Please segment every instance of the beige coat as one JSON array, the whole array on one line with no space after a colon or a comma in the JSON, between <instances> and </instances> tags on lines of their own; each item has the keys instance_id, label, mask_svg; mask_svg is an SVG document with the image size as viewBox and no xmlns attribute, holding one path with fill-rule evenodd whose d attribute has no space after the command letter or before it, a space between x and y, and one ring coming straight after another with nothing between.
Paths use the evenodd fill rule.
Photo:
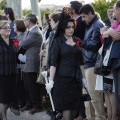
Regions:
<instances>
[{"instance_id":1,"label":"beige coat","mask_svg":"<svg viewBox=\"0 0 120 120\"><path fill-rule=\"evenodd\" d=\"M43 50L44 51L43 56L42 66L47 66L48 53L49 43L49 38L48 38L45 43L45 46Z\"/></svg>"}]
</instances>

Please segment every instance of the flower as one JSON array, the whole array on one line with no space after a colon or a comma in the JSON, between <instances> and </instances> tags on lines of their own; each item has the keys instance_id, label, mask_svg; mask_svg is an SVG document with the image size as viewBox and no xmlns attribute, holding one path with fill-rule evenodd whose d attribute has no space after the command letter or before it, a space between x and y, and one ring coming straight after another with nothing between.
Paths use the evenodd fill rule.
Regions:
<instances>
[{"instance_id":1,"label":"flower","mask_svg":"<svg viewBox=\"0 0 120 120\"><path fill-rule=\"evenodd\" d=\"M77 46L81 47L81 38L80 40L77 36L75 39L76 43L76 47Z\"/></svg>"},{"instance_id":2,"label":"flower","mask_svg":"<svg viewBox=\"0 0 120 120\"><path fill-rule=\"evenodd\" d=\"M19 46L19 41L20 40L17 39L13 40L13 43L16 48L20 47Z\"/></svg>"}]
</instances>

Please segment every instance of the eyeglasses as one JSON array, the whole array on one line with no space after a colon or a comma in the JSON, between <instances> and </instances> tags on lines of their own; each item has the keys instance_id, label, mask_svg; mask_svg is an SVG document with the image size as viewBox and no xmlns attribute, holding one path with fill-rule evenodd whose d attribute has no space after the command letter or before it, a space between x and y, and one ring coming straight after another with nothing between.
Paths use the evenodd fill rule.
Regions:
<instances>
[{"instance_id":1,"label":"eyeglasses","mask_svg":"<svg viewBox=\"0 0 120 120\"><path fill-rule=\"evenodd\" d=\"M2 27L4 28L0 28L1 29L6 30L10 29L10 27Z\"/></svg>"},{"instance_id":2,"label":"eyeglasses","mask_svg":"<svg viewBox=\"0 0 120 120\"><path fill-rule=\"evenodd\" d=\"M67 26L66 29L72 29L70 28L75 29L75 27L73 26Z\"/></svg>"}]
</instances>

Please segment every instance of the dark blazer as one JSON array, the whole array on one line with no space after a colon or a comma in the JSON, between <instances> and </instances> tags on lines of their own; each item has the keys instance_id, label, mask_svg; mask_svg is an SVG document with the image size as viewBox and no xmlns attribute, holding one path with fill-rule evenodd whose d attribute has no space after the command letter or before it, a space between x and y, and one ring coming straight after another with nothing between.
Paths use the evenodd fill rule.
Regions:
<instances>
[{"instance_id":1,"label":"dark blazer","mask_svg":"<svg viewBox=\"0 0 120 120\"><path fill-rule=\"evenodd\" d=\"M82 20L81 15L78 19L77 17L76 23L77 21L77 25L75 30L74 35L75 36L81 39L82 41L84 38L84 37L86 26L85 22L83 21Z\"/></svg>"},{"instance_id":2,"label":"dark blazer","mask_svg":"<svg viewBox=\"0 0 120 120\"><path fill-rule=\"evenodd\" d=\"M17 69L15 68L17 68L16 57L17 51L12 41L12 39L9 40L9 45L5 42L1 36L0 37L0 75L8 75L15 74Z\"/></svg>"},{"instance_id":3,"label":"dark blazer","mask_svg":"<svg viewBox=\"0 0 120 120\"><path fill-rule=\"evenodd\" d=\"M48 51L47 64L47 69L49 69L51 65L51 58L52 54L53 46L54 41L55 31L51 31L49 37L49 44Z\"/></svg>"},{"instance_id":4,"label":"dark blazer","mask_svg":"<svg viewBox=\"0 0 120 120\"><path fill-rule=\"evenodd\" d=\"M48 26L49 26L47 31L46 34L46 40L47 40L52 29L49 23Z\"/></svg>"},{"instance_id":5,"label":"dark blazer","mask_svg":"<svg viewBox=\"0 0 120 120\"><path fill-rule=\"evenodd\" d=\"M120 45L120 40L116 41L115 40L112 46L111 53L111 58L119 58L120 60L120 51L119 53Z\"/></svg>"},{"instance_id":6,"label":"dark blazer","mask_svg":"<svg viewBox=\"0 0 120 120\"><path fill-rule=\"evenodd\" d=\"M26 54L26 58L25 69L24 67L23 72L39 72L40 62L39 54L42 42L42 35L40 30L38 26L36 26L29 32L28 36L26 31L26 35L22 38L24 39L20 42L19 46L24 48L25 50L26 48L25 56Z\"/></svg>"},{"instance_id":7,"label":"dark blazer","mask_svg":"<svg viewBox=\"0 0 120 120\"><path fill-rule=\"evenodd\" d=\"M14 21L10 22L10 30L11 28L10 38L12 38L12 39L17 35L14 31L14 22L12 22Z\"/></svg>"},{"instance_id":8,"label":"dark blazer","mask_svg":"<svg viewBox=\"0 0 120 120\"><path fill-rule=\"evenodd\" d=\"M104 22L106 26L111 27L111 23L109 19L109 18L103 21Z\"/></svg>"}]
</instances>

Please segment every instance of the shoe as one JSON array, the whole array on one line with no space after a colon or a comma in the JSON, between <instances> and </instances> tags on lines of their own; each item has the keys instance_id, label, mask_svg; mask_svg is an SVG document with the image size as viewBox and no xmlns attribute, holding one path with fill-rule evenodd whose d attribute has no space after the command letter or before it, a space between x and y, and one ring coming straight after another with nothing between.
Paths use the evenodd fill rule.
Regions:
<instances>
[{"instance_id":1,"label":"shoe","mask_svg":"<svg viewBox=\"0 0 120 120\"><path fill-rule=\"evenodd\" d=\"M41 109L33 108L29 111L29 114L33 115L34 114L41 111Z\"/></svg>"},{"instance_id":2,"label":"shoe","mask_svg":"<svg viewBox=\"0 0 120 120\"><path fill-rule=\"evenodd\" d=\"M31 109L31 107L25 106L22 108L20 108L20 111L23 112Z\"/></svg>"},{"instance_id":3,"label":"shoe","mask_svg":"<svg viewBox=\"0 0 120 120\"><path fill-rule=\"evenodd\" d=\"M14 113L15 115L19 116L20 114L20 113L19 109L18 109L11 107L10 106L10 111Z\"/></svg>"}]
</instances>

